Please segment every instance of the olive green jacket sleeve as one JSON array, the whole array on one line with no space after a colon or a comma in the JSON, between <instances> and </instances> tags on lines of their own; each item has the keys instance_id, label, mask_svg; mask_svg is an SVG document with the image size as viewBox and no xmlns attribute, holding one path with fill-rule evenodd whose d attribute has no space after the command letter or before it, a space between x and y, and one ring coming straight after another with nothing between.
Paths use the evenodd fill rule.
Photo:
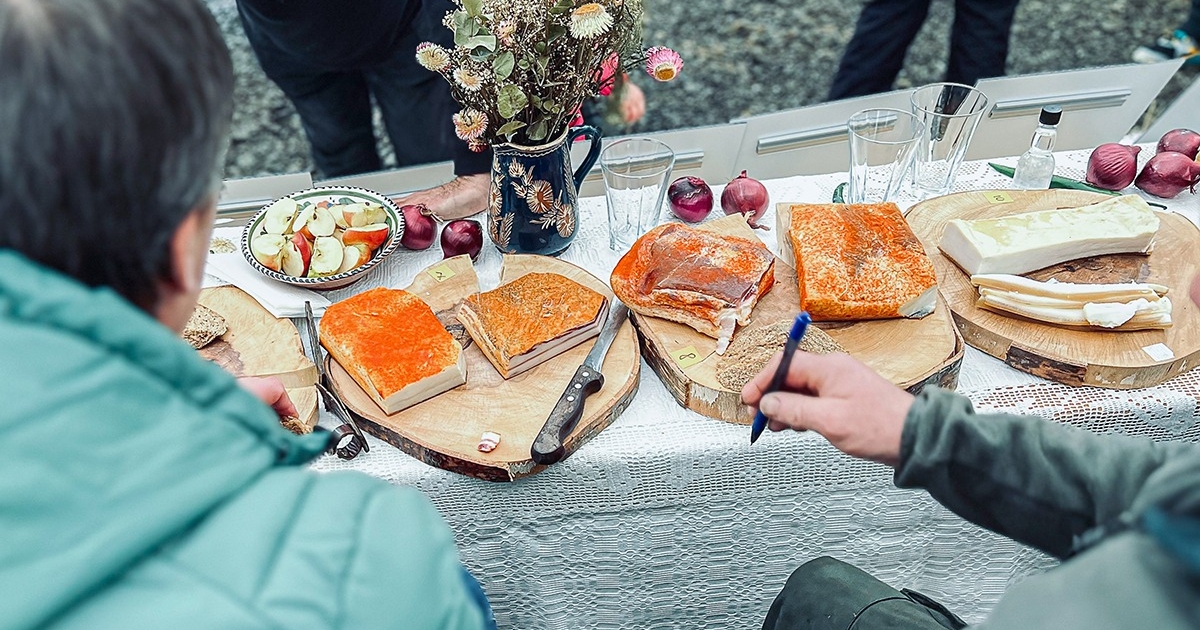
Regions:
<instances>
[{"instance_id":1,"label":"olive green jacket sleeve","mask_svg":"<svg viewBox=\"0 0 1200 630\"><path fill-rule=\"evenodd\" d=\"M921 394L907 417L902 437L901 460L894 477L898 486L924 489L945 506L970 521L1061 558L1071 555L1080 539L1092 539L1086 549L1043 574L1025 577L1008 591L980 627L989 630L1097 630L1139 628L1162 630L1195 629L1200 621L1200 577L1144 530L1131 526L1148 507L1192 516L1200 515L1200 446L1186 443L1160 443L1123 436L1099 435L1039 418L997 414L975 414L968 399L938 389Z\"/></svg>"},{"instance_id":2,"label":"olive green jacket sleeve","mask_svg":"<svg viewBox=\"0 0 1200 630\"><path fill-rule=\"evenodd\" d=\"M1161 443L1126 436L1098 434L1039 418L1002 414L975 414L968 398L935 388L919 395L907 418L902 437L901 462L894 475L897 487L925 489L939 502L965 519L1062 559L1070 554L1076 538L1096 526L1162 502L1200 505L1200 446L1182 443Z\"/></svg>"}]
</instances>

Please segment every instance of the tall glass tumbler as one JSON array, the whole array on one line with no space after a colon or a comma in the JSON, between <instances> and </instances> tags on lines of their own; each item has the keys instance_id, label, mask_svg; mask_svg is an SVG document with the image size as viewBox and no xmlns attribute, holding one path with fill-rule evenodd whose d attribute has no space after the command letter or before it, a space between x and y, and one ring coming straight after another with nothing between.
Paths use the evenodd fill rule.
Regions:
<instances>
[{"instance_id":1,"label":"tall glass tumbler","mask_svg":"<svg viewBox=\"0 0 1200 630\"><path fill-rule=\"evenodd\" d=\"M862 110L851 116L847 123L850 143L850 172L847 201L851 203L875 203L893 200L900 191L909 172L919 143L922 139L923 128L914 114L900 110L883 108Z\"/></svg>"},{"instance_id":2,"label":"tall glass tumbler","mask_svg":"<svg viewBox=\"0 0 1200 630\"><path fill-rule=\"evenodd\" d=\"M609 225L610 248L619 251L628 250L636 239L658 224L662 205L675 159L673 151L663 142L646 138L631 138L609 144L601 153L600 161L605 183Z\"/></svg>"},{"instance_id":3,"label":"tall glass tumbler","mask_svg":"<svg viewBox=\"0 0 1200 630\"><path fill-rule=\"evenodd\" d=\"M913 170L912 189L914 196L923 199L949 193L972 136L988 105L988 97L974 87L952 83L936 83L917 88L911 96L912 111L926 131L917 152Z\"/></svg>"}]
</instances>

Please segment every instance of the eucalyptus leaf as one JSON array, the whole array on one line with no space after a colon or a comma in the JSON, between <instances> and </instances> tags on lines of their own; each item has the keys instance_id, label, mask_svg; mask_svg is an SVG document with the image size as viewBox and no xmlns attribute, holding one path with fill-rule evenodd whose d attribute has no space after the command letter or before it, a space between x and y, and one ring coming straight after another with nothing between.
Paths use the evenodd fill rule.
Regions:
<instances>
[{"instance_id":1,"label":"eucalyptus leaf","mask_svg":"<svg viewBox=\"0 0 1200 630\"><path fill-rule=\"evenodd\" d=\"M463 0L463 6L467 14L471 17L479 17L482 15L483 7L483 0Z\"/></svg>"},{"instance_id":2,"label":"eucalyptus leaf","mask_svg":"<svg viewBox=\"0 0 1200 630\"><path fill-rule=\"evenodd\" d=\"M526 123L514 120L506 123L497 130L497 134L505 136L511 140L512 135L517 131L525 127Z\"/></svg>"},{"instance_id":3,"label":"eucalyptus leaf","mask_svg":"<svg viewBox=\"0 0 1200 630\"><path fill-rule=\"evenodd\" d=\"M523 57L517 61L517 65L520 69L525 70L530 70L531 65L527 57Z\"/></svg>"},{"instance_id":4,"label":"eucalyptus leaf","mask_svg":"<svg viewBox=\"0 0 1200 630\"><path fill-rule=\"evenodd\" d=\"M547 26L546 32L547 34L547 42L551 43L563 36L567 34L567 29L562 26L552 24Z\"/></svg>"},{"instance_id":5,"label":"eucalyptus leaf","mask_svg":"<svg viewBox=\"0 0 1200 630\"><path fill-rule=\"evenodd\" d=\"M544 55L547 51L547 43L543 41L537 41L534 46L534 50L540 55Z\"/></svg>"},{"instance_id":6,"label":"eucalyptus leaf","mask_svg":"<svg viewBox=\"0 0 1200 630\"><path fill-rule=\"evenodd\" d=\"M540 120L530 128L527 135L531 141L539 142L545 140L547 133L547 125L545 120Z\"/></svg>"},{"instance_id":7,"label":"eucalyptus leaf","mask_svg":"<svg viewBox=\"0 0 1200 630\"><path fill-rule=\"evenodd\" d=\"M510 51L506 51L495 57L492 63L493 72L498 80L503 80L508 78L512 73L515 63L514 55Z\"/></svg>"},{"instance_id":8,"label":"eucalyptus leaf","mask_svg":"<svg viewBox=\"0 0 1200 630\"><path fill-rule=\"evenodd\" d=\"M488 51L495 51L497 41L495 36L489 35L485 36L474 36L469 38L462 46L470 49L481 48L485 49Z\"/></svg>"},{"instance_id":9,"label":"eucalyptus leaf","mask_svg":"<svg viewBox=\"0 0 1200 630\"><path fill-rule=\"evenodd\" d=\"M508 84L500 88L497 94L497 108L500 116L509 121L528 105L528 99L524 92L516 85Z\"/></svg>"}]
</instances>

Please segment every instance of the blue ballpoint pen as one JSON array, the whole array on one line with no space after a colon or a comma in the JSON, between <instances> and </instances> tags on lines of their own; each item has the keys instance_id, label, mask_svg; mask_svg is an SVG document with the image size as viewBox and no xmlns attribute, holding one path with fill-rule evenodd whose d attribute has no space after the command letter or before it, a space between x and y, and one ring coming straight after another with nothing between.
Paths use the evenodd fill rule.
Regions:
<instances>
[{"instance_id":1,"label":"blue ballpoint pen","mask_svg":"<svg viewBox=\"0 0 1200 630\"><path fill-rule=\"evenodd\" d=\"M786 376L796 350L804 336L808 326L811 322L811 317L805 310L797 316L789 333L780 363L777 367L768 391L763 394L780 390L786 382ZM753 422L750 440L752 444L759 438L767 426L768 420L760 409L756 414Z\"/></svg>"}]
</instances>

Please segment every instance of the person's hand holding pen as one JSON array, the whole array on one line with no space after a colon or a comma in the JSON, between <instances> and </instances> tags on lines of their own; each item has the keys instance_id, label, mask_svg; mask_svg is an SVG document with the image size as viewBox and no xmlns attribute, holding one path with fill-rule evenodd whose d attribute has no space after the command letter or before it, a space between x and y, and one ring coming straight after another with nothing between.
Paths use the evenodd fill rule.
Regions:
<instances>
[{"instance_id":1,"label":"person's hand holding pen","mask_svg":"<svg viewBox=\"0 0 1200 630\"><path fill-rule=\"evenodd\" d=\"M763 412L769 419L768 429L779 431L789 428L797 430L813 430L826 438L838 449L850 455L894 466L898 463L902 428L915 397L882 378L865 365L845 354L816 355L798 350L794 356L781 391L770 392L771 381L783 353L778 353L742 390L743 402Z\"/></svg>"}]
</instances>

